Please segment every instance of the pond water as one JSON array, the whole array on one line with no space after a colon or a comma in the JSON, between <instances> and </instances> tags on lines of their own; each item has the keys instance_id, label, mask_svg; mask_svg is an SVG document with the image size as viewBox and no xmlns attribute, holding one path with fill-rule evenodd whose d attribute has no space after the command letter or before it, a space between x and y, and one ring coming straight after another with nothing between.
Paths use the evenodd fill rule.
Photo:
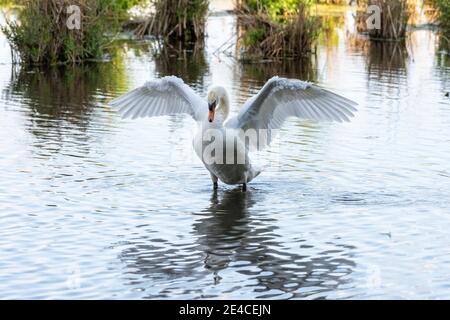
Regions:
<instances>
[{"instance_id":1,"label":"pond water","mask_svg":"<svg viewBox=\"0 0 450 320\"><path fill-rule=\"evenodd\" d=\"M438 37L430 30L413 31L406 44L372 44L354 34L351 13L331 18L339 25L335 32L322 35L316 56L307 61L242 65L227 54L235 50L233 45L223 52L236 30L234 16L214 13L208 20L208 37L205 50L185 51L177 57L169 54L153 57L147 41L121 42L112 61L81 67L47 70L27 70L11 65L10 51L2 34L0 42L0 298L125 298L246 298L307 299L382 298L450 298L450 98L444 96L450 89L450 65L446 56L438 51ZM288 121L279 135L276 164L250 183L248 192L243 193L236 187L221 185L217 192L213 192L209 175L191 149L194 120L182 116L122 121L106 103L113 98L154 78L172 74L180 76L203 96L211 83L224 85L231 94L233 113L274 74L313 81L358 102L359 111L351 123L321 124L293 119Z\"/></svg>"}]
</instances>

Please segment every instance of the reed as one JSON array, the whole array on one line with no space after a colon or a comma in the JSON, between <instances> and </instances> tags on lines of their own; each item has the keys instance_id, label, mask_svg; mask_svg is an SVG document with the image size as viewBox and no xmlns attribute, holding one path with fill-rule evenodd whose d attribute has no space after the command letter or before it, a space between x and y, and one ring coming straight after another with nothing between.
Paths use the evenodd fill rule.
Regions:
<instances>
[{"instance_id":1,"label":"reed","mask_svg":"<svg viewBox=\"0 0 450 320\"><path fill-rule=\"evenodd\" d=\"M334 5L349 5L350 1L351 0L317 0L315 1L319 4Z\"/></svg>"},{"instance_id":2,"label":"reed","mask_svg":"<svg viewBox=\"0 0 450 320\"><path fill-rule=\"evenodd\" d=\"M438 16L439 24L442 30L446 34L450 35L450 1L448 0L435 0L435 5L438 10Z\"/></svg>"},{"instance_id":3,"label":"reed","mask_svg":"<svg viewBox=\"0 0 450 320\"><path fill-rule=\"evenodd\" d=\"M195 41L204 39L205 33L205 28L209 2L208 0L153 0L154 11L154 15L143 24L139 31L140 34L149 33L162 39L169 40Z\"/></svg>"},{"instance_id":4,"label":"reed","mask_svg":"<svg viewBox=\"0 0 450 320\"><path fill-rule=\"evenodd\" d=\"M307 56L314 51L314 44L319 34L320 22L318 18L310 15L310 1L297 0L299 1L288 1L286 6L271 6L271 1L239 1L236 10L238 17L238 22L241 29L241 47L243 51L242 59L269 58L287 58Z\"/></svg>"},{"instance_id":5,"label":"reed","mask_svg":"<svg viewBox=\"0 0 450 320\"><path fill-rule=\"evenodd\" d=\"M367 32L371 40L400 40L405 38L406 34L408 21L412 11L413 2L406 0L365 0L360 1L359 18L359 31ZM367 13L367 8L370 6L377 6L380 10L380 28L368 28L366 21L373 13Z\"/></svg>"},{"instance_id":6,"label":"reed","mask_svg":"<svg viewBox=\"0 0 450 320\"><path fill-rule=\"evenodd\" d=\"M17 2L22 5L17 21L10 21L2 28L11 46L15 60L29 65L42 64L76 63L91 59L101 58L110 40L105 34L113 33L119 29L121 15L124 11L124 1L104 0L21 0ZM67 11L68 6L75 5L80 8L81 18L79 29L69 28L67 22L72 13Z\"/></svg>"}]
</instances>

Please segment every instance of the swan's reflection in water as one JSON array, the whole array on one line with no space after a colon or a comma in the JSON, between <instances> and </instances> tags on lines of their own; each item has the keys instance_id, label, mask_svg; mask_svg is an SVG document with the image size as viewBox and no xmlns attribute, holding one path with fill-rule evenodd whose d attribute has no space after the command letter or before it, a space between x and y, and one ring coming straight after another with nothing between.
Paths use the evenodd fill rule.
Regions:
<instances>
[{"instance_id":1,"label":"swan's reflection in water","mask_svg":"<svg viewBox=\"0 0 450 320\"><path fill-rule=\"evenodd\" d=\"M149 298L165 297L196 298L232 297L243 298L257 295L260 298L302 298L306 297L319 298L326 297L328 292L336 292L340 285L344 284L355 265L352 258L354 247L330 242L324 243L317 247L305 239L298 238L292 243L283 243L275 214L256 210L258 202L263 201L264 196L254 189L244 194L237 188L212 193L209 206L200 212L193 214L196 218L191 235L196 239L195 243L179 243L154 237L149 234L127 242L119 258L126 264L126 285L145 290ZM179 237L188 230L177 227L175 233ZM302 232L301 219L297 229ZM187 280L190 284L188 289L185 285Z\"/></svg>"},{"instance_id":2,"label":"swan's reflection in water","mask_svg":"<svg viewBox=\"0 0 450 320\"><path fill-rule=\"evenodd\" d=\"M217 275L218 271L227 268L230 262L235 260L235 255L242 246L246 244L246 235L252 231L249 225L249 214L248 209L254 205L255 201L252 197L252 192L243 192L238 188L233 190L225 191L220 196L218 191L214 191L211 197L211 205L201 213L202 218L199 222L194 224L194 229L198 237L198 242L202 250L205 254L204 265L206 269L210 270L216 275L215 280L220 279Z\"/></svg>"}]
</instances>

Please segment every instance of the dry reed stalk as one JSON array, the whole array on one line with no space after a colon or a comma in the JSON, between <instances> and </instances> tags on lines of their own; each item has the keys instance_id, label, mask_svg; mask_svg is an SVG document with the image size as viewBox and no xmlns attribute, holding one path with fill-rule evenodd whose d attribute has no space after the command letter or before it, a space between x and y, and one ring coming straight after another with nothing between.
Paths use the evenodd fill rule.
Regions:
<instances>
[{"instance_id":1,"label":"dry reed stalk","mask_svg":"<svg viewBox=\"0 0 450 320\"><path fill-rule=\"evenodd\" d=\"M408 0L363 0L360 4L357 21L358 31L363 32L367 32L370 38L374 40L400 40L405 38L407 29L408 21L414 9L414 1ZM367 13L367 8L370 6L377 6L380 10L380 28L368 28L366 21L374 13Z\"/></svg>"},{"instance_id":2,"label":"dry reed stalk","mask_svg":"<svg viewBox=\"0 0 450 320\"><path fill-rule=\"evenodd\" d=\"M147 23L138 31L141 35L147 32L164 39L190 41L203 40L205 33L205 27L208 10L209 0L154 0L153 3L155 10L154 16L148 19Z\"/></svg>"},{"instance_id":3,"label":"dry reed stalk","mask_svg":"<svg viewBox=\"0 0 450 320\"><path fill-rule=\"evenodd\" d=\"M242 32L242 46L245 52L244 59L263 58L280 58L299 57L306 56L312 53L314 49L314 42L318 35L318 31L320 27L319 20L315 17L310 16L307 5L300 3L296 14L290 17L284 23L274 22L263 9L256 13L250 12L243 2L239 2L236 7L236 11L238 16L238 22Z\"/></svg>"}]
</instances>

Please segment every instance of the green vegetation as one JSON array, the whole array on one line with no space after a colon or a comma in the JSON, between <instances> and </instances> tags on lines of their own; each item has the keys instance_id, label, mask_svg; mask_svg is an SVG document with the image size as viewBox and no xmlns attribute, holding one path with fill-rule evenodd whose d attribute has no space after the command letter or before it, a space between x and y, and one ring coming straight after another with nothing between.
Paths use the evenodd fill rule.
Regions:
<instances>
[{"instance_id":1,"label":"green vegetation","mask_svg":"<svg viewBox=\"0 0 450 320\"><path fill-rule=\"evenodd\" d=\"M236 10L239 18L239 24L242 30L242 39L241 44L244 50L244 54L243 59L266 58L281 58L306 56L313 52L313 46L319 34L320 24L318 17L312 16L309 12L314 1L310 0L243 0L238 2Z\"/></svg>"},{"instance_id":2,"label":"green vegetation","mask_svg":"<svg viewBox=\"0 0 450 320\"><path fill-rule=\"evenodd\" d=\"M435 3L439 13L439 22L441 27L446 33L450 34L450 1L448 0L435 0Z\"/></svg>"},{"instance_id":3,"label":"green vegetation","mask_svg":"<svg viewBox=\"0 0 450 320\"><path fill-rule=\"evenodd\" d=\"M154 16L146 22L145 31L149 33L157 36L166 40L171 40L192 41L203 40L205 33L205 27L208 10L209 2L208 0L153 0L153 3L155 10Z\"/></svg>"},{"instance_id":4,"label":"green vegetation","mask_svg":"<svg viewBox=\"0 0 450 320\"><path fill-rule=\"evenodd\" d=\"M118 13L125 17L127 16L127 10L128 10L132 7L141 3L145 2L147 0L100 0L97 2L103 2L103 6L104 5L110 6L111 11Z\"/></svg>"},{"instance_id":5,"label":"green vegetation","mask_svg":"<svg viewBox=\"0 0 450 320\"><path fill-rule=\"evenodd\" d=\"M349 5L350 1L351 0L316 0L316 2L320 4L333 5Z\"/></svg>"},{"instance_id":6,"label":"green vegetation","mask_svg":"<svg viewBox=\"0 0 450 320\"><path fill-rule=\"evenodd\" d=\"M298 0L247 0L240 3L241 8L246 7L245 9L249 12L254 13L265 12L273 21L280 22L285 22L289 20L292 15L296 14L300 1ZM312 3L312 1L308 0L303 3Z\"/></svg>"},{"instance_id":7,"label":"green vegetation","mask_svg":"<svg viewBox=\"0 0 450 320\"><path fill-rule=\"evenodd\" d=\"M76 63L89 59L101 58L110 41L104 34L109 33L116 33L119 29L121 19L125 18L127 9L140 0L20 0L15 3L22 5L17 21L8 21L6 26L2 28L15 54L15 60L19 59L22 63L31 65L38 64ZM67 22L73 12L67 12L67 8L73 4L80 8L81 18L80 29L71 29L67 26Z\"/></svg>"},{"instance_id":8,"label":"green vegetation","mask_svg":"<svg viewBox=\"0 0 450 320\"><path fill-rule=\"evenodd\" d=\"M0 6L4 7L13 6L15 1L9 0L0 0Z\"/></svg>"},{"instance_id":9,"label":"green vegetation","mask_svg":"<svg viewBox=\"0 0 450 320\"><path fill-rule=\"evenodd\" d=\"M132 6L151 1L155 9L155 13L147 23L146 28L148 32L166 40L173 40L192 41L203 40L205 33L205 25L209 1L205 0L66 0L19 0L12 3L20 5L20 8L17 21L8 21L6 26L2 28L10 44L14 54L14 60L29 65L41 64L45 65L75 63L93 59L99 59L106 53L112 39L108 36L119 32L124 21L128 19L128 11ZM69 28L67 23L73 13L66 10L71 5L79 6L81 13L80 29Z\"/></svg>"},{"instance_id":10,"label":"green vegetation","mask_svg":"<svg viewBox=\"0 0 450 320\"><path fill-rule=\"evenodd\" d=\"M448 53L450 52L450 0L435 0L435 5L438 10L438 19L440 28L439 41L439 50L444 51Z\"/></svg>"},{"instance_id":11,"label":"green vegetation","mask_svg":"<svg viewBox=\"0 0 450 320\"><path fill-rule=\"evenodd\" d=\"M407 24L412 11L410 7L414 4L407 0L363 0L358 4L360 5L359 18L359 24L361 27L361 31L367 32L372 40L401 40L405 38ZM377 6L381 9L380 13L381 17L381 28L374 28L368 29L366 23L366 19L370 17L373 13L367 13L367 7L373 5Z\"/></svg>"}]
</instances>

